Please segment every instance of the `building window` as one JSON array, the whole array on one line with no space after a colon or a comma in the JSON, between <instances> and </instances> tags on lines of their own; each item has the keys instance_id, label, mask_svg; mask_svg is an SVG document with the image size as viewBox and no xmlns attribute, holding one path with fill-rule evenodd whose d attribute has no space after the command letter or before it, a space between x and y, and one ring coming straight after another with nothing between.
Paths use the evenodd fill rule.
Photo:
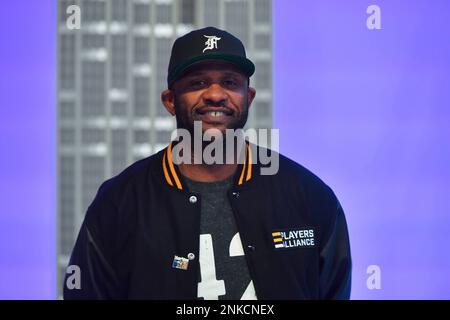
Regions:
<instances>
[{"instance_id":1,"label":"building window","mask_svg":"<svg viewBox=\"0 0 450 320\"><path fill-rule=\"evenodd\" d=\"M179 22L185 24L195 24L195 4L194 0L180 0L179 17Z\"/></svg>"},{"instance_id":2,"label":"building window","mask_svg":"<svg viewBox=\"0 0 450 320\"><path fill-rule=\"evenodd\" d=\"M255 34L254 39L254 45L255 49L260 50L271 50L271 35L269 34Z\"/></svg>"},{"instance_id":3,"label":"building window","mask_svg":"<svg viewBox=\"0 0 450 320\"><path fill-rule=\"evenodd\" d=\"M134 62L140 64L146 63L147 65L150 61L149 52L150 45L148 37L136 36L138 37L134 37Z\"/></svg>"},{"instance_id":4,"label":"building window","mask_svg":"<svg viewBox=\"0 0 450 320\"><path fill-rule=\"evenodd\" d=\"M259 23L271 23L271 16L272 8L271 10L272 1L270 0L259 0L255 1L255 5L256 4L254 8L255 17L255 21Z\"/></svg>"},{"instance_id":5,"label":"building window","mask_svg":"<svg viewBox=\"0 0 450 320\"><path fill-rule=\"evenodd\" d=\"M160 3L162 4L156 4L156 17L157 23L172 23L172 5L163 3L165 4Z\"/></svg>"},{"instance_id":6,"label":"building window","mask_svg":"<svg viewBox=\"0 0 450 320\"><path fill-rule=\"evenodd\" d=\"M243 43L245 47L248 47L249 24L248 13L248 2L244 1L230 1L225 3L225 23L227 31L239 38Z\"/></svg>"},{"instance_id":7,"label":"building window","mask_svg":"<svg viewBox=\"0 0 450 320\"><path fill-rule=\"evenodd\" d=\"M106 141L105 136L105 132L103 129L91 128L86 128L82 130L82 143L85 144L94 144L103 143Z\"/></svg>"},{"instance_id":8,"label":"building window","mask_svg":"<svg viewBox=\"0 0 450 320\"><path fill-rule=\"evenodd\" d=\"M137 4L134 4L134 20L135 24L149 24L150 22L150 15L149 6L146 4L135 3Z\"/></svg>"},{"instance_id":9,"label":"building window","mask_svg":"<svg viewBox=\"0 0 450 320\"><path fill-rule=\"evenodd\" d=\"M69 120L73 120L75 117L75 106L73 102L65 101L63 101L59 103L60 109L60 116L62 119Z\"/></svg>"},{"instance_id":10,"label":"building window","mask_svg":"<svg viewBox=\"0 0 450 320\"><path fill-rule=\"evenodd\" d=\"M60 130L60 134L59 138L60 144L65 145L74 145L75 143L75 130L72 128L61 128Z\"/></svg>"},{"instance_id":11,"label":"building window","mask_svg":"<svg viewBox=\"0 0 450 320\"><path fill-rule=\"evenodd\" d=\"M268 61L259 61L255 63L255 83L257 88L260 89L270 89L271 87L271 79L272 75L271 70L271 63Z\"/></svg>"},{"instance_id":12,"label":"building window","mask_svg":"<svg viewBox=\"0 0 450 320\"><path fill-rule=\"evenodd\" d=\"M147 130L135 130L134 133L134 143L138 144L149 143L149 131Z\"/></svg>"},{"instance_id":13,"label":"building window","mask_svg":"<svg viewBox=\"0 0 450 320\"><path fill-rule=\"evenodd\" d=\"M105 113L105 62L89 61L84 61L82 67L82 114L84 118L95 117L103 117Z\"/></svg>"},{"instance_id":14,"label":"building window","mask_svg":"<svg viewBox=\"0 0 450 320\"><path fill-rule=\"evenodd\" d=\"M111 38L111 50L110 54L111 60L111 84L113 88L120 88L125 89L127 86L127 40L126 35L112 35Z\"/></svg>"},{"instance_id":15,"label":"building window","mask_svg":"<svg viewBox=\"0 0 450 320\"><path fill-rule=\"evenodd\" d=\"M211 26L220 28L221 27L219 21L220 21L219 14L219 0L209 0L204 2L204 21L206 26Z\"/></svg>"},{"instance_id":16,"label":"building window","mask_svg":"<svg viewBox=\"0 0 450 320\"><path fill-rule=\"evenodd\" d=\"M111 114L114 116L123 117L127 116L127 103L125 102L111 102Z\"/></svg>"},{"instance_id":17,"label":"building window","mask_svg":"<svg viewBox=\"0 0 450 320\"><path fill-rule=\"evenodd\" d=\"M60 47L59 58L60 62L59 66L60 80L60 87L63 89L73 89L75 86L75 35L71 34L64 35L60 35Z\"/></svg>"},{"instance_id":18,"label":"building window","mask_svg":"<svg viewBox=\"0 0 450 320\"><path fill-rule=\"evenodd\" d=\"M105 3L106 2L98 1L85 1L81 3L81 10L82 18L84 22L99 22L104 21L106 20Z\"/></svg>"},{"instance_id":19,"label":"building window","mask_svg":"<svg viewBox=\"0 0 450 320\"><path fill-rule=\"evenodd\" d=\"M123 22L127 20L127 1L130 1L128 0L107 0L112 2L110 8L111 6L111 17L113 21L119 21Z\"/></svg>"},{"instance_id":20,"label":"building window","mask_svg":"<svg viewBox=\"0 0 450 320\"><path fill-rule=\"evenodd\" d=\"M150 117L149 94L149 78L141 77L136 77L134 80L134 117Z\"/></svg>"}]
</instances>

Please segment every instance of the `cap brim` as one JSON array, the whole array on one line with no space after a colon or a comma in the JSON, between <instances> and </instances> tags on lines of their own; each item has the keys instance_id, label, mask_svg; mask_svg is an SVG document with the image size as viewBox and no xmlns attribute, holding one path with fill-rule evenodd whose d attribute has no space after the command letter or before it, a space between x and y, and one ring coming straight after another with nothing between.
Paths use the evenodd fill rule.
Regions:
<instances>
[{"instance_id":1,"label":"cap brim","mask_svg":"<svg viewBox=\"0 0 450 320\"><path fill-rule=\"evenodd\" d=\"M209 53L189 59L175 69L168 77L168 84L169 86L191 66L199 62L206 60L218 60L227 61L237 65L238 68L242 70L247 77L249 77L254 74L255 68L253 62L246 58L241 56L219 53Z\"/></svg>"}]
</instances>

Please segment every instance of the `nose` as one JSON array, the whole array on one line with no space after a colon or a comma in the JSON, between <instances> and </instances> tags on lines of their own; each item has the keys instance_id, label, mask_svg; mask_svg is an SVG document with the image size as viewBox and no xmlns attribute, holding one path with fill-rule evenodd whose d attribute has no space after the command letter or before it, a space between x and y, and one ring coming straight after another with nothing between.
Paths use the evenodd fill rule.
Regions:
<instances>
[{"instance_id":1,"label":"nose","mask_svg":"<svg viewBox=\"0 0 450 320\"><path fill-rule=\"evenodd\" d=\"M218 105L225 106L227 98L228 98L227 94L223 88L218 84L217 83L213 83L204 91L203 96L204 103L207 105Z\"/></svg>"}]
</instances>

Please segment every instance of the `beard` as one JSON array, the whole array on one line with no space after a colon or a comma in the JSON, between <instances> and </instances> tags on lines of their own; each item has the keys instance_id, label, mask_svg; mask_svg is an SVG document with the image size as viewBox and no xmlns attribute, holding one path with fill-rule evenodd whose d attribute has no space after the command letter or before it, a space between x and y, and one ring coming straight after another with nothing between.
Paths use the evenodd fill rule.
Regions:
<instances>
[{"instance_id":1,"label":"beard","mask_svg":"<svg viewBox=\"0 0 450 320\"><path fill-rule=\"evenodd\" d=\"M236 152L233 152L233 158L225 158L228 164L231 159L235 164L239 156L241 159L244 155L243 150L245 139L243 129L248 119L249 108L250 104L248 102L247 97L245 97L245 105L240 112L236 110L229 116L233 118L227 124L225 128L220 129L216 128L214 135L208 138L211 129L205 129L202 122L202 130L201 147L202 153L210 144L217 143L221 143L223 147L222 154L226 157L228 156L227 149L231 147ZM191 137L190 144L192 157L195 153L194 147L195 143L194 140L197 135L195 133L194 121L202 121L199 119L195 119L193 108L185 106L175 95L174 100L174 106L177 125L177 129L183 129L189 132ZM234 131L232 137L227 138L226 130L230 129ZM212 156L216 156L216 152L212 151ZM196 125L198 131L198 122ZM184 140L183 136L180 141ZM217 131L221 133L219 135ZM192 161L195 161L193 157Z\"/></svg>"}]
</instances>

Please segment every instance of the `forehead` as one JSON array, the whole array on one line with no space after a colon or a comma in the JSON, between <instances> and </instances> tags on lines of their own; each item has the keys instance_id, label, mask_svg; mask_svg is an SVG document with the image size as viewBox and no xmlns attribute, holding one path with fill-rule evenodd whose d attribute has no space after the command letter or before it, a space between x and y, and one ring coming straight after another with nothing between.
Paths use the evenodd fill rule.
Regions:
<instances>
[{"instance_id":1,"label":"forehead","mask_svg":"<svg viewBox=\"0 0 450 320\"><path fill-rule=\"evenodd\" d=\"M215 60L207 60L195 64L189 67L183 74L180 78L186 77L187 76L191 76L199 74L206 74L209 72L222 72L238 74L244 77L246 77L240 68L231 62Z\"/></svg>"}]
</instances>

